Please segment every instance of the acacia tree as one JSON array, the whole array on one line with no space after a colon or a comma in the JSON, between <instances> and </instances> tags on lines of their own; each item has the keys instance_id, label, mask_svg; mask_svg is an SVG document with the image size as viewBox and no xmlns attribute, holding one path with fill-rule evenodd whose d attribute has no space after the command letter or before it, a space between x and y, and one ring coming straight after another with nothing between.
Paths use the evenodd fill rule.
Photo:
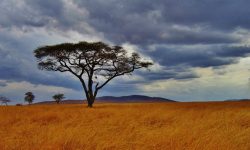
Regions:
<instances>
[{"instance_id":1,"label":"acacia tree","mask_svg":"<svg viewBox=\"0 0 250 150\"><path fill-rule=\"evenodd\" d=\"M134 70L142 68L146 68L153 64L152 62L144 61L141 59L138 53L133 53L129 56L126 50L119 46L110 46L102 42L95 42L91 43L87 42L80 42L75 44L71 43L65 43L57 45L40 47L33 51L37 60L39 69L43 70L65 72L69 72L78 78L82 85L88 103L88 107L92 107L98 92L101 89L114 78L127 74L131 74Z\"/></svg>"},{"instance_id":2,"label":"acacia tree","mask_svg":"<svg viewBox=\"0 0 250 150\"><path fill-rule=\"evenodd\" d=\"M8 97L0 96L0 97L0 101L3 106L4 103L7 107L8 104L6 104L12 101L7 98Z\"/></svg>"},{"instance_id":3,"label":"acacia tree","mask_svg":"<svg viewBox=\"0 0 250 150\"><path fill-rule=\"evenodd\" d=\"M57 94L56 94L52 97L56 102L58 105L61 101L61 100L65 98L64 95L65 94L59 94L61 93Z\"/></svg>"},{"instance_id":4,"label":"acacia tree","mask_svg":"<svg viewBox=\"0 0 250 150\"><path fill-rule=\"evenodd\" d=\"M26 94L25 92L25 96L24 100L30 104L32 103L35 98L35 97L32 92L27 92Z\"/></svg>"}]
</instances>

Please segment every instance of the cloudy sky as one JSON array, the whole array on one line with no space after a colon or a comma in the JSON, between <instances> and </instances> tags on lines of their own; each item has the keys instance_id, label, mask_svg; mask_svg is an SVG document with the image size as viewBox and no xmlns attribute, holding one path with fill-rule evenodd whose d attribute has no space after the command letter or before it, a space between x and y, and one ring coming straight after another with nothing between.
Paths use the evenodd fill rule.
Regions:
<instances>
[{"instance_id":1,"label":"cloudy sky","mask_svg":"<svg viewBox=\"0 0 250 150\"><path fill-rule=\"evenodd\" d=\"M36 61L32 51L39 46L57 44L65 42L94 41L102 41L112 45L120 45L131 51L136 51L146 58L152 60L155 64L149 71L145 70L135 72L132 76L126 76L113 81L100 92L98 96L109 95L121 96L119 95L143 94L151 96L159 96L182 101L199 101L250 98L249 70L250 66L250 1L245 0L156 0L52 0L0 0L0 94L8 97L18 103L23 102L24 93L31 90L36 96L36 101L49 100L54 93L63 92L70 99L80 99L84 98L82 89L79 82L69 74L41 71L37 69Z\"/></svg>"}]
</instances>

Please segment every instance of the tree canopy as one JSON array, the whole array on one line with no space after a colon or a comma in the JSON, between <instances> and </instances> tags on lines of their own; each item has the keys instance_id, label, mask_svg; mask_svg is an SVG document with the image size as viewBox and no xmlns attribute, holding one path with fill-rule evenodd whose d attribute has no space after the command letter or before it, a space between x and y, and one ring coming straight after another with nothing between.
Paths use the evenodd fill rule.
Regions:
<instances>
[{"instance_id":1,"label":"tree canopy","mask_svg":"<svg viewBox=\"0 0 250 150\"><path fill-rule=\"evenodd\" d=\"M25 96L24 100L30 104L32 103L35 98L35 97L32 92L27 92L26 94L25 92Z\"/></svg>"},{"instance_id":2,"label":"tree canopy","mask_svg":"<svg viewBox=\"0 0 250 150\"><path fill-rule=\"evenodd\" d=\"M113 79L119 76L132 73L135 69L146 68L153 64L152 62L142 60L138 53L133 52L130 56L125 49L120 46L110 46L102 42L80 42L75 44L73 43L65 43L56 45L40 47L33 51L37 60L39 69L43 70L65 72L70 72L79 79L81 83L83 88L88 102L88 106L91 108L94 101L99 90L102 88Z\"/></svg>"},{"instance_id":3,"label":"tree canopy","mask_svg":"<svg viewBox=\"0 0 250 150\"><path fill-rule=\"evenodd\" d=\"M58 93L60 94L56 94L53 96L52 97L56 102L58 105L61 101L61 100L65 98L64 95L65 94Z\"/></svg>"},{"instance_id":4,"label":"tree canopy","mask_svg":"<svg viewBox=\"0 0 250 150\"><path fill-rule=\"evenodd\" d=\"M6 104L12 101L7 98L8 97L3 96L0 96L0 101L3 106L3 104L8 105Z\"/></svg>"}]
</instances>

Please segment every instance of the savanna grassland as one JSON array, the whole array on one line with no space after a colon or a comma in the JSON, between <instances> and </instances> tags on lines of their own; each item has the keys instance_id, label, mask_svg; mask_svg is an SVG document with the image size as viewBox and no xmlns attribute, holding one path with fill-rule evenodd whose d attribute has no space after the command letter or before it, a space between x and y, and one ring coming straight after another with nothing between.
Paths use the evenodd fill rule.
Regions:
<instances>
[{"instance_id":1,"label":"savanna grassland","mask_svg":"<svg viewBox=\"0 0 250 150\"><path fill-rule=\"evenodd\" d=\"M0 149L35 150L40 149L44 150L51 149L51 150L62 149L68 150L72 149L132 149L168 149L175 150L183 149L187 150L195 149L199 150L204 149L214 150L218 149L243 150L250 150L250 102L206 102L202 103L151 103L95 104L93 109L81 104L47 105L15 106L0 106Z\"/></svg>"}]
</instances>

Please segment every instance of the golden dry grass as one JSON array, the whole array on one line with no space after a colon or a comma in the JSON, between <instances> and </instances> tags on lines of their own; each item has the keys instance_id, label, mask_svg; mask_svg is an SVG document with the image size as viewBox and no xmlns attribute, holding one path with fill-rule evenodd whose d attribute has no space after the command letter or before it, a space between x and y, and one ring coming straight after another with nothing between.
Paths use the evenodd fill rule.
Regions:
<instances>
[{"instance_id":1,"label":"golden dry grass","mask_svg":"<svg viewBox=\"0 0 250 150\"><path fill-rule=\"evenodd\" d=\"M63 149L67 150L72 149L151 149L183 149L187 150L192 149L202 149L219 150L223 149L242 150L250 150L250 102L213 102L211 103L143 103L121 104L96 104L94 108L88 108L82 105L50 105L16 106L0 107L0 149L21 149L26 150L49 149L54 150L59 149Z\"/></svg>"}]
</instances>

